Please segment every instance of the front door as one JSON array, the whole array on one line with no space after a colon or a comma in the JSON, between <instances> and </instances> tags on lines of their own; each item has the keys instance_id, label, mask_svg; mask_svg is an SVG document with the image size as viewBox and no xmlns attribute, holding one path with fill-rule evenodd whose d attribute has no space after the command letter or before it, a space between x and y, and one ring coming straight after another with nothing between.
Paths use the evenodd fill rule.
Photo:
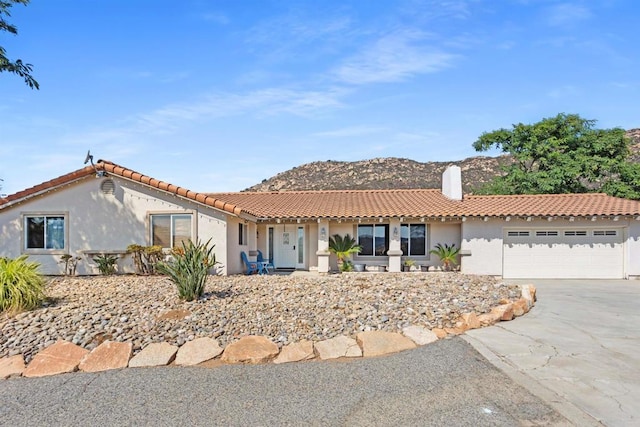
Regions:
<instances>
[{"instance_id":1,"label":"front door","mask_svg":"<svg viewBox=\"0 0 640 427\"><path fill-rule=\"evenodd\" d=\"M274 263L277 268L304 268L304 227L293 226L289 225L281 225L275 227L275 235L276 239L275 244L274 259Z\"/></svg>"}]
</instances>

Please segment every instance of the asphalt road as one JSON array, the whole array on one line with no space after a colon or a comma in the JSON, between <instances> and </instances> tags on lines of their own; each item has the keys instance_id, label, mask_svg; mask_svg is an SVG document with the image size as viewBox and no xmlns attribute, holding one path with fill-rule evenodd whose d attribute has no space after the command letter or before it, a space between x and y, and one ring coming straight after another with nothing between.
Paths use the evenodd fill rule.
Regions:
<instances>
[{"instance_id":1,"label":"asphalt road","mask_svg":"<svg viewBox=\"0 0 640 427\"><path fill-rule=\"evenodd\" d=\"M129 369L92 374L78 373L33 379L17 378L0 382L0 424L9 426L60 425L106 426L125 425L175 426L180 425L286 426L320 425L325 426L451 426L570 425L559 413L510 379L486 360L471 346L459 337L387 357L341 361L317 361L280 365L225 365L213 368L182 368L176 367Z\"/></svg>"}]
</instances>

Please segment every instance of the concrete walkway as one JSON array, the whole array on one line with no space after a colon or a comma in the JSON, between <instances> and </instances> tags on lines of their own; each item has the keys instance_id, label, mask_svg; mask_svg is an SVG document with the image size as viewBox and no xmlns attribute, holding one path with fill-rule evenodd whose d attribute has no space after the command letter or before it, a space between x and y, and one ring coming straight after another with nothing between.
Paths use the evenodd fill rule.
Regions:
<instances>
[{"instance_id":1,"label":"concrete walkway","mask_svg":"<svg viewBox=\"0 0 640 427\"><path fill-rule=\"evenodd\" d=\"M491 327L467 332L465 339L493 363L534 394L542 398L577 425L636 426L640 424L640 281L566 280L535 280L520 283L534 283L538 290L538 302L529 314L512 322L503 322Z\"/></svg>"}]
</instances>

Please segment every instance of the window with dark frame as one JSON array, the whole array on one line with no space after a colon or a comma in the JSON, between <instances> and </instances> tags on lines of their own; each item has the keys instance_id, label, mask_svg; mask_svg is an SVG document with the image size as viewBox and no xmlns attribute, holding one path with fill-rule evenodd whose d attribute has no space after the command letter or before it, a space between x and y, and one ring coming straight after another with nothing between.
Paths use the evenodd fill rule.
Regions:
<instances>
[{"instance_id":1,"label":"window with dark frame","mask_svg":"<svg viewBox=\"0 0 640 427\"><path fill-rule=\"evenodd\" d=\"M238 237L239 245L246 245L248 244L247 239L247 224L244 224L240 223L239 226L239 232Z\"/></svg>"},{"instance_id":2,"label":"window with dark frame","mask_svg":"<svg viewBox=\"0 0 640 427\"><path fill-rule=\"evenodd\" d=\"M426 256L427 239L427 235L426 233L427 229L425 224L401 224L401 248L403 256Z\"/></svg>"},{"instance_id":3,"label":"window with dark frame","mask_svg":"<svg viewBox=\"0 0 640 427\"><path fill-rule=\"evenodd\" d=\"M25 249L37 249L56 250L65 248L65 216L53 215L50 216L44 215L25 216Z\"/></svg>"},{"instance_id":4,"label":"window with dark frame","mask_svg":"<svg viewBox=\"0 0 640 427\"><path fill-rule=\"evenodd\" d=\"M358 255L361 256L385 256L389 248L389 224L367 224L365 225L358 225L358 244L363 248Z\"/></svg>"}]
</instances>

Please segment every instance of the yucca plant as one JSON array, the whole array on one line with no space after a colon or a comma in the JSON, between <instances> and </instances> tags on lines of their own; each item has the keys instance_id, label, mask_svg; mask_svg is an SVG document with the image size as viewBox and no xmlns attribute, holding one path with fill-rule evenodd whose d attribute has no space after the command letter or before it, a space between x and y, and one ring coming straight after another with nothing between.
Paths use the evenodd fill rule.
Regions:
<instances>
[{"instance_id":1,"label":"yucca plant","mask_svg":"<svg viewBox=\"0 0 640 427\"><path fill-rule=\"evenodd\" d=\"M216 258L213 252L215 245L210 245L211 239L205 243L195 242L190 241L182 242L182 248L176 248L172 253L172 260L158 262L155 269L161 274L167 275L172 282L176 285L180 299L191 301L197 299L202 296L209 270L217 264Z\"/></svg>"},{"instance_id":2,"label":"yucca plant","mask_svg":"<svg viewBox=\"0 0 640 427\"><path fill-rule=\"evenodd\" d=\"M45 298L44 293L45 280L37 270L40 267L38 263L27 261L28 256L24 255L14 259L4 258L0 258L0 312L16 312L24 310L29 310L38 307Z\"/></svg>"},{"instance_id":3,"label":"yucca plant","mask_svg":"<svg viewBox=\"0 0 640 427\"><path fill-rule=\"evenodd\" d=\"M435 248L429 252L438 256L443 264L443 269L447 271L457 264L457 257L461 249L456 247L455 243L451 244L442 244L438 243Z\"/></svg>"}]
</instances>

